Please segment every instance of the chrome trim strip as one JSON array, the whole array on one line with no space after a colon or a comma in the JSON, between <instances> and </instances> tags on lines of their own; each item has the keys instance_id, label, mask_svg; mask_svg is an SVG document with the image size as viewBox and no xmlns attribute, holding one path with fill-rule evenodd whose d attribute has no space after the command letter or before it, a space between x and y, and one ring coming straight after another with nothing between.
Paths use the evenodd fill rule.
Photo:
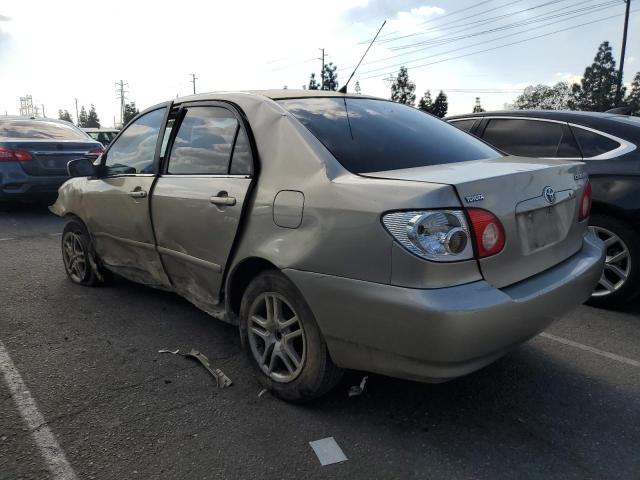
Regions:
<instances>
[{"instance_id":1,"label":"chrome trim strip","mask_svg":"<svg viewBox=\"0 0 640 480\"><path fill-rule=\"evenodd\" d=\"M236 174L179 174L172 174L166 173L158 176L161 178L170 178L174 179L179 178L190 178L188 179L197 178L235 178L250 179L251 177L250 175Z\"/></svg>"},{"instance_id":2,"label":"chrome trim strip","mask_svg":"<svg viewBox=\"0 0 640 480\"><path fill-rule=\"evenodd\" d=\"M78 151L68 151L60 150L58 151L31 151L32 154L45 156L50 155L86 155L88 154L88 150Z\"/></svg>"},{"instance_id":3,"label":"chrome trim strip","mask_svg":"<svg viewBox=\"0 0 640 480\"><path fill-rule=\"evenodd\" d=\"M160 253L171 256L184 261L192 263L198 266L206 268L214 271L218 273L222 272L221 266L215 263L191 256L187 254L180 252L164 247L158 246L157 248Z\"/></svg>"},{"instance_id":4,"label":"chrome trim strip","mask_svg":"<svg viewBox=\"0 0 640 480\"><path fill-rule=\"evenodd\" d=\"M155 246L152 244L144 242L140 242L135 240L124 238L113 235L106 232L94 232L92 236L99 237L104 237L132 246L149 250L155 250Z\"/></svg>"}]
</instances>

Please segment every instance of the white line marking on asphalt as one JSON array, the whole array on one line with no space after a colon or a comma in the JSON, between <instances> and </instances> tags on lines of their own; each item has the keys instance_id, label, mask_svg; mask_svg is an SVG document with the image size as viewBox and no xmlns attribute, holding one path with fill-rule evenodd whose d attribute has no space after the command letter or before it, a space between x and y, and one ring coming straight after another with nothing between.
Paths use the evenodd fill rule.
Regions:
<instances>
[{"instance_id":1,"label":"white line marking on asphalt","mask_svg":"<svg viewBox=\"0 0 640 480\"><path fill-rule=\"evenodd\" d=\"M49 236L61 236L62 234L62 232L58 232L60 233L50 233Z\"/></svg>"},{"instance_id":2,"label":"white line marking on asphalt","mask_svg":"<svg viewBox=\"0 0 640 480\"><path fill-rule=\"evenodd\" d=\"M605 351L560 337L544 332L540 334L540 336L554 341L586 351L619 362L632 366L640 368L640 361L635 360L622 356Z\"/></svg>"},{"instance_id":3,"label":"white line marking on asphalt","mask_svg":"<svg viewBox=\"0 0 640 480\"><path fill-rule=\"evenodd\" d=\"M77 476L52 432L45 423L45 419L38 409L34 400L11 359L3 343L0 340L0 369L20 414L30 431L50 472L55 480L77 480Z\"/></svg>"},{"instance_id":4,"label":"white line marking on asphalt","mask_svg":"<svg viewBox=\"0 0 640 480\"><path fill-rule=\"evenodd\" d=\"M7 237L5 238L0 238L0 241L7 241L15 239L12 237Z\"/></svg>"}]
</instances>

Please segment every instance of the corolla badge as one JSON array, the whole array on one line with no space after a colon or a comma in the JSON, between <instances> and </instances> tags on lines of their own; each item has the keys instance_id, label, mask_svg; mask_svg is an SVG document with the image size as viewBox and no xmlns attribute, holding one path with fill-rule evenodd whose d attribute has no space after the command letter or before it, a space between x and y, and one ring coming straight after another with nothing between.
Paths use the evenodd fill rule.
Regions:
<instances>
[{"instance_id":1,"label":"corolla badge","mask_svg":"<svg viewBox=\"0 0 640 480\"><path fill-rule=\"evenodd\" d=\"M550 204L551 204L555 203L556 199L556 194L555 190L551 187L550 186L546 186L543 190L543 195L546 201Z\"/></svg>"}]
</instances>

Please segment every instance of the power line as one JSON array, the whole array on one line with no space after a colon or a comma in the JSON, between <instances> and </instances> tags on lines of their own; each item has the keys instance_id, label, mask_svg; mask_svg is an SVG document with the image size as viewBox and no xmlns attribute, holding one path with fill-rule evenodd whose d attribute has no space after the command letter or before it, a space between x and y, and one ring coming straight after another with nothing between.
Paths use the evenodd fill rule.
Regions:
<instances>
[{"instance_id":1,"label":"power line","mask_svg":"<svg viewBox=\"0 0 640 480\"><path fill-rule=\"evenodd\" d=\"M562 29L513 42L465 54L439 60L420 65L414 66L412 68L416 69L461 58L470 56L522 43L536 39L546 37L555 34L600 22L621 16L623 13L601 18L593 21L587 22ZM376 78L389 75L389 73L361 77L361 80ZM634 9L629 13L634 13L640 10L640 9Z\"/></svg>"},{"instance_id":2,"label":"power line","mask_svg":"<svg viewBox=\"0 0 640 480\"><path fill-rule=\"evenodd\" d=\"M378 71L404 66L431 58L479 46L485 43L493 42L543 28L559 23L586 15L591 14L609 7L611 5L606 5L591 11L577 14L570 17L529 28L519 31L470 45L463 46L411 60L403 61L403 62L372 69L362 73L365 75ZM434 47L422 47L422 48L409 52L388 57L378 60L367 63L369 64L410 55L418 51L427 50Z\"/></svg>"}]
</instances>

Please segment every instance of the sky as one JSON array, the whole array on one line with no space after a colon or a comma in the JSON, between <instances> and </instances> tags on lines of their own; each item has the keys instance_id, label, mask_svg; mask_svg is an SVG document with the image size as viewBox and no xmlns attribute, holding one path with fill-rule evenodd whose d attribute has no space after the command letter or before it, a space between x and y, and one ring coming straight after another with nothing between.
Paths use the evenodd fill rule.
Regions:
<instances>
[{"instance_id":1,"label":"sky","mask_svg":"<svg viewBox=\"0 0 640 480\"><path fill-rule=\"evenodd\" d=\"M321 48L325 48L326 60L337 65L340 86L345 82L383 21L388 21L348 87L352 92L357 79L364 94L389 98L389 78L405 63L419 99L428 88L434 97L441 88L449 97L449 115L470 112L478 95L485 110L503 109L526 85L578 80L604 40L611 41L615 58L620 59L624 6L624 0L326 0L312 3L298 0L234 1L144 1L2 0L0 7L0 115L19 113L19 97L31 94L37 105L44 105L46 115L56 117L59 109L68 109L75 119L75 98L80 106L94 104L104 127L119 121L120 109L115 82L122 80L126 83L126 98L142 109L163 101L192 93L191 73L195 73L197 92L303 87L312 72L319 76ZM625 83L630 83L640 64L640 7L632 5L639 12L631 14L625 64Z\"/></svg>"}]
</instances>

